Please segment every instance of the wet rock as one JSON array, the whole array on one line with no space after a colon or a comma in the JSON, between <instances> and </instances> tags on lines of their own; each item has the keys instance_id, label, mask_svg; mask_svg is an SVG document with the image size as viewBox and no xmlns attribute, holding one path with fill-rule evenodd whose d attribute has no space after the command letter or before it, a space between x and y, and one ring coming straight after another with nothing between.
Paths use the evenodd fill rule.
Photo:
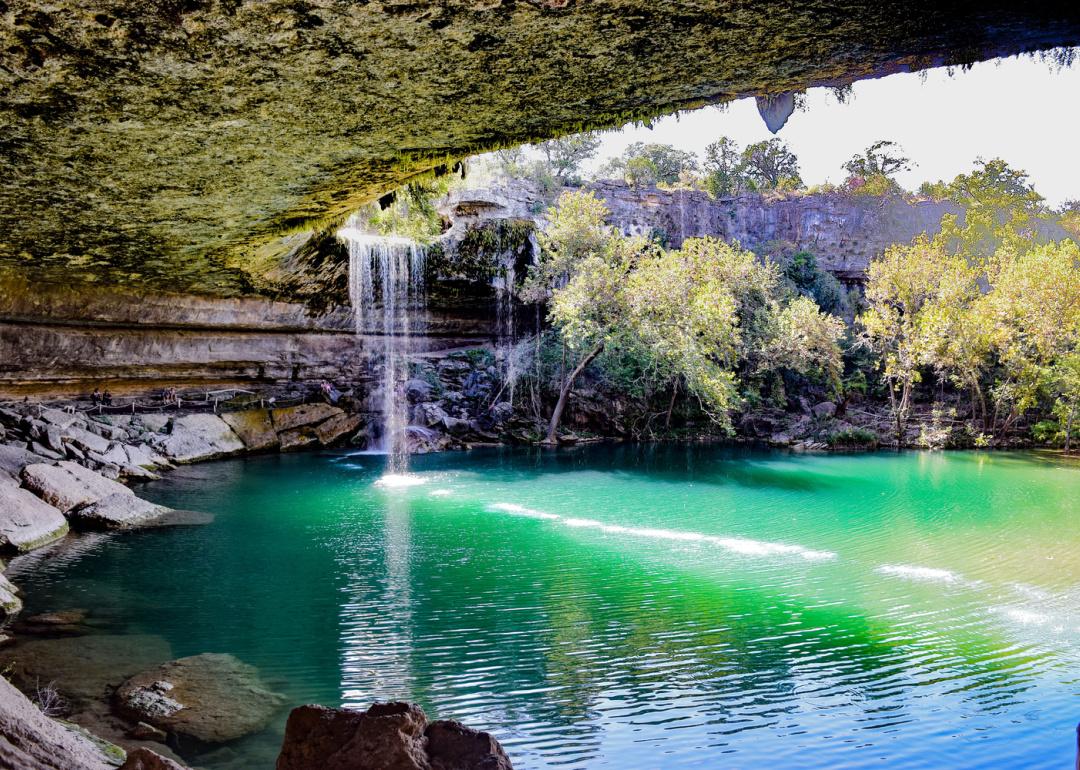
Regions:
<instances>
[{"instance_id":1,"label":"wet rock","mask_svg":"<svg viewBox=\"0 0 1080 770\"><path fill-rule=\"evenodd\" d=\"M73 609L39 614L21 619L13 628L20 635L29 635L45 637L73 636L87 634L90 630L86 624L87 616L87 611L83 609Z\"/></svg>"},{"instance_id":2,"label":"wet rock","mask_svg":"<svg viewBox=\"0 0 1080 770\"><path fill-rule=\"evenodd\" d=\"M269 690L261 680L256 669L227 654L206 653L172 661L132 677L123 683L115 693L114 704L118 713L132 720L146 722L176 736L193 738L204 743L223 743L261 730L284 703L284 697Z\"/></svg>"},{"instance_id":3,"label":"wet rock","mask_svg":"<svg viewBox=\"0 0 1080 770\"><path fill-rule=\"evenodd\" d=\"M187 770L184 765L143 747L129 752L124 764L120 766L120 770Z\"/></svg>"},{"instance_id":4,"label":"wet rock","mask_svg":"<svg viewBox=\"0 0 1080 770\"><path fill-rule=\"evenodd\" d=\"M173 418L169 426L169 434L155 442L155 448L167 457L178 463L188 463L227 456L243 452L246 447L237 435L222 418L213 414L190 414Z\"/></svg>"},{"instance_id":5,"label":"wet rock","mask_svg":"<svg viewBox=\"0 0 1080 770\"><path fill-rule=\"evenodd\" d=\"M141 721L128 731L127 735L132 738L139 740L150 740L165 743L168 737L166 732L147 723Z\"/></svg>"},{"instance_id":6,"label":"wet rock","mask_svg":"<svg viewBox=\"0 0 1080 770\"><path fill-rule=\"evenodd\" d=\"M427 427L441 425L448 416L446 411L436 402L428 402L420 404L414 409L413 416L414 422Z\"/></svg>"},{"instance_id":7,"label":"wet rock","mask_svg":"<svg viewBox=\"0 0 1080 770\"><path fill-rule=\"evenodd\" d=\"M78 509L69 514L71 521L81 527L89 529L127 529L141 526L171 511L167 507L155 504L137 497L132 494L118 494L114 493L86 506Z\"/></svg>"},{"instance_id":8,"label":"wet rock","mask_svg":"<svg viewBox=\"0 0 1080 770\"><path fill-rule=\"evenodd\" d=\"M269 410L263 409L257 409L224 413L222 418L233 430L250 451L259 451L268 450L278 447L279 441Z\"/></svg>"},{"instance_id":9,"label":"wet rock","mask_svg":"<svg viewBox=\"0 0 1080 770\"><path fill-rule=\"evenodd\" d=\"M54 465L42 464L28 465L22 472L23 484L46 502L65 513L77 508L97 501L112 494L122 494L133 495L130 489L80 465L69 461L61 461Z\"/></svg>"},{"instance_id":10,"label":"wet rock","mask_svg":"<svg viewBox=\"0 0 1080 770\"><path fill-rule=\"evenodd\" d=\"M512 765L497 741L488 734L475 731L454 722L437 722L429 725L422 709L412 703L376 703L364 712L331 709L311 704L294 709L289 716L282 748L276 770L511 770Z\"/></svg>"},{"instance_id":11,"label":"wet rock","mask_svg":"<svg viewBox=\"0 0 1080 770\"><path fill-rule=\"evenodd\" d=\"M410 402L415 403L430 400L434 390L434 386L429 382L422 379L415 378L408 380L405 384L405 393Z\"/></svg>"},{"instance_id":12,"label":"wet rock","mask_svg":"<svg viewBox=\"0 0 1080 770\"><path fill-rule=\"evenodd\" d=\"M280 443L280 448L281 452L294 451L318 444L318 437L314 428L308 426L305 426L294 429L283 431L278 435Z\"/></svg>"},{"instance_id":13,"label":"wet rock","mask_svg":"<svg viewBox=\"0 0 1080 770\"><path fill-rule=\"evenodd\" d=\"M275 409L271 411L271 416L275 430L279 432L303 426L313 425L345 412L341 409L324 403L315 403Z\"/></svg>"},{"instance_id":14,"label":"wet rock","mask_svg":"<svg viewBox=\"0 0 1080 770\"><path fill-rule=\"evenodd\" d=\"M0 767L24 770L112 770L124 759L122 751L99 740L93 740L81 731L47 717L30 700L7 681L0 676Z\"/></svg>"},{"instance_id":15,"label":"wet rock","mask_svg":"<svg viewBox=\"0 0 1080 770\"><path fill-rule=\"evenodd\" d=\"M27 490L9 485L0 485L0 549L23 552L39 547L62 537L68 530L68 523L59 510L43 501Z\"/></svg>"},{"instance_id":16,"label":"wet rock","mask_svg":"<svg viewBox=\"0 0 1080 770\"><path fill-rule=\"evenodd\" d=\"M330 446L344 439L356 431L360 426L362 419L359 415L343 413L332 417L318 425L314 430L318 442L324 446Z\"/></svg>"},{"instance_id":17,"label":"wet rock","mask_svg":"<svg viewBox=\"0 0 1080 770\"><path fill-rule=\"evenodd\" d=\"M7 624L10 620L21 612L23 605L21 598L19 596L19 589L2 574L0 574L0 626Z\"/></svg>"},{"instance_id":18,"label":"wet rock","mask_svg":"<svg viewBox=\"0 0 1080 770\"><path fill-rule=\"evenodd\" d=\"M0 665L9 670L11 680L22 689L31 690L41 682L52 683L60 694L76 709L107 701L109 691L136 673L168 660L171 656L171 649L165 640L157 636L92 634L22 641L0 651Z\"/></svg>"}]
</instances>

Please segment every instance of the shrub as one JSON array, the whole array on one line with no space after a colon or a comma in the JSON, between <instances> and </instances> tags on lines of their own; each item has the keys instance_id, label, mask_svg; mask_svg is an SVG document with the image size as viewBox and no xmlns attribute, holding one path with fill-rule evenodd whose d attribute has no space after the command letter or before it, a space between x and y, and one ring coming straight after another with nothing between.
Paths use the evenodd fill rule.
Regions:
<instances>
[{"instance_id":1,"label":"shrub","mask_svg":"<svg viewBox=\"0 0 1080 770\"><path fill-rule=\"evenodd\" d=\"M875 448L878 444L878 436L872 431L861 428L850 428L832 433L827 437L826 442L831 448Z\"/></svg>"}]
</instances>

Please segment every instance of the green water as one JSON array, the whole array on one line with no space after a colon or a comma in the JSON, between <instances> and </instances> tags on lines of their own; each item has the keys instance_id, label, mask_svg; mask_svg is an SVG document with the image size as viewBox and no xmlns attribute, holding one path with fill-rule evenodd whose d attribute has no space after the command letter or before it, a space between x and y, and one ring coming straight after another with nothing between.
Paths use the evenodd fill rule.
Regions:
<instances>
[{"instance_id":1,"label":"green water","mask_svg":"<svg viewBox=\"0 0 1080 770\"><path fill-rule=\"evenodd\" d=\"M973 453L800 456L699 447L591 447L570 451L497 450L413 458L414 486L389 490L376 485L385 459L366 455L285 455L182 468L140 494L169 505L215 512L214 525L97 538L21 578L31 610L91 606L110 632L164 635L177 655L227 651L254 665L294 703L364 706L376 698L417 700L431 714L491 729L520 768L1071 768L1080 703L1080 469L1035 456ZM192 759L209 768L271 768L285 713L266 732Z\"/></svg>"}]
</instances>

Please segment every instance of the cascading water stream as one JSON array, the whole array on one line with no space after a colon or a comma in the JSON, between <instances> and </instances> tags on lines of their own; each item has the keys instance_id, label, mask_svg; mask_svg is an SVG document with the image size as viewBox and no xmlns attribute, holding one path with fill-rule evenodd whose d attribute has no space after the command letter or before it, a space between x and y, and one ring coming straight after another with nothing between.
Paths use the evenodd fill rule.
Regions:
<instances>
[{"instance_id":1,"label":"cascading water stream","mask_svg":"<svg viewBox=\"0 0 1080 770\"><path fill-rule=\"evenodd\" d=\"M379 396L382 419L380 434L381 448L388 456L387 473L403 474L407 466L406 430L408 423L408 407L403 388L409 374L408 357L412 333L423 329L425 313L411 314L411 309L418 307L423 310L425 303L424 278L426 252L422 246L408 239L375 235L363 232L351 224L337 233L349 246L349 294L354 313L354 328L357 335L378 334L382 341L382 355Z\"/></svg>"}]
</instances>

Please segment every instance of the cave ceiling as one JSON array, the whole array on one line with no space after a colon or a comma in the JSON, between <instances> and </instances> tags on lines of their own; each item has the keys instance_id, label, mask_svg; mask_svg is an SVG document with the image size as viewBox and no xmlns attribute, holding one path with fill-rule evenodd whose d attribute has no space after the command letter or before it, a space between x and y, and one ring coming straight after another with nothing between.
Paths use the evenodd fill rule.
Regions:
<instances>
[{"instance_id":1,"label":"cave ceiling","mask_svg":"<svg viewBox=\"0 0 1080 770\"><path fill-rule=\"evenodd\" d=\"M0 266L36 274L226 294L251 290L250 278L305 240L304 232L332 227L350 212L421 173L476 152L590 128L606 127L744 96L778 94L944 64L956 64L1080 43L1080 5L1036 2L871 2L766 0L671 2L652 0L503 0L371 2L360 0L164 0L145 2L0 0Z\"/></svg>"}]
</instances>

